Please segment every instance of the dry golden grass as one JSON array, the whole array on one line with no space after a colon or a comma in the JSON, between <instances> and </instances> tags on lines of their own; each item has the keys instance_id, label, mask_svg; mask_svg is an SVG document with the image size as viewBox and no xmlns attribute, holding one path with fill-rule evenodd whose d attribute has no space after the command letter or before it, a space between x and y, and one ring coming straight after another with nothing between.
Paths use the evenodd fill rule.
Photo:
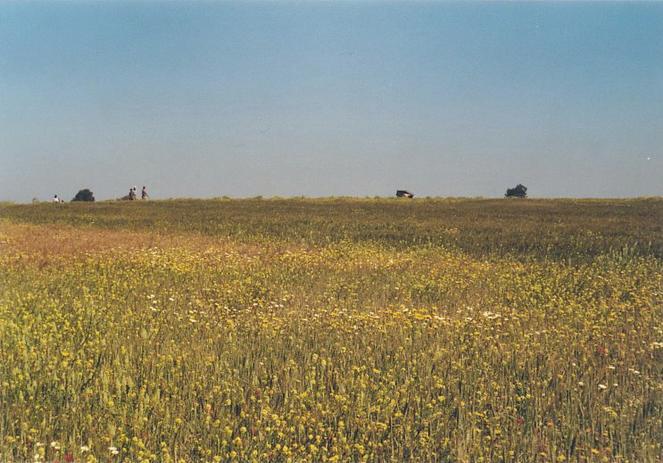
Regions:
<instances>
[{"instance_id":1,"label":"dry golden grass","mask_svg":"<svg viewBox=\"0 0 663 463\"><path fill-rule=\"evenodd\" d=\"M38 215L26 205L0 209L0 378L0 458L4 461L223 461L658 462L663 458L663 266L658 250L657 220L642 211L657 211L658 205L635 203L610 215L608 202L581 206L590 219L587 229L577 217L557 225L572 236L536 235L533 228L506 230L499 213L459 201L440 204L352 201L230 202L224 201L144 204L54 208ZM514 225L536 221L536 202L505 205ZM424 213L451 207L462 217L444 225ZM415 231L399 241L390 233L405 229L414 215ZM646 231L625 231L629 213ZM539 212L543 216L567 206L547 202ZM400 209L389 225L385 219L392 208L412 208L406 213ZM356 209L355 222L341 217ZM326 224L331 216L345 231ZM635 243L634 233L653 244ZM251 225L245 234L227 232ZM578 253L584 243L592 248L587 254ZM325 240L319 228L331 231ZM47 222L59 210L63 216Z\"/></svg>"}]
</instances>

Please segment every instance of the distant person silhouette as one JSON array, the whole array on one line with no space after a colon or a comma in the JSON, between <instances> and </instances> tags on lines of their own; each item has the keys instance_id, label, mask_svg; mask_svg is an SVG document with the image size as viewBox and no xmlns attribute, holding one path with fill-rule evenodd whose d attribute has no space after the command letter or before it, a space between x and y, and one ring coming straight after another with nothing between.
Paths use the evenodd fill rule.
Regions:
<instances>
[{"instance_id":1,"label":"distant person silhouette","mask_svg":"<svg viewBox=\"0 0 663 463\"><path fill-rule=\"evenodd\" d=\"M60 203L60 200L57 194L55 194L53 198L52 202L56 203Z\"/></svg>"},{"instance_id":2,"label":"distant person silhouette","mask_svg":"<svg viewBox=\"0 0 663 463\"><path fill-rule=\"evenodd\" d=\"M144 200L148 199L149 197L145 186L142 187L141 195L141 199Z\"/></svg>"},{"instance_id":3,"label":"distant person silhouette","mask_svg":"<svg viewBox=\"0 0 663 463\"><path fill-rule=\"evenodd\" d=\"M129 193L129 200L134 200L136 199L136 195L135 190L136 187L131 187Z\"/></svg>"}]
</instances>

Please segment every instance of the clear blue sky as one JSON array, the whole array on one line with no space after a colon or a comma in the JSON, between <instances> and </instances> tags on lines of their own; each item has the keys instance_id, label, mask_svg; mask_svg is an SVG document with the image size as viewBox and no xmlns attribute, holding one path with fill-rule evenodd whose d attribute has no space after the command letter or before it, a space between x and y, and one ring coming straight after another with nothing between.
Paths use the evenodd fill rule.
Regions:
<instances>
[{"instance_id":1,"label":"clear blue sky","mask_svg":"<svg viewBox=\"0 0 663 463\"><path fill-rule=\"evenodd\" d=\"M398 187L423 195L502 196L506 187L524 182L533 196L613 197L663 195L663 3L603 2L579 3L395 2L37 2L0 2L0 200L49 199L55 192L69 200L79 188L90 187L99 199L123 196L132 185L147 185L153 197L187 197L275 195L392 195Z\"/></svg>"}]
</instances>

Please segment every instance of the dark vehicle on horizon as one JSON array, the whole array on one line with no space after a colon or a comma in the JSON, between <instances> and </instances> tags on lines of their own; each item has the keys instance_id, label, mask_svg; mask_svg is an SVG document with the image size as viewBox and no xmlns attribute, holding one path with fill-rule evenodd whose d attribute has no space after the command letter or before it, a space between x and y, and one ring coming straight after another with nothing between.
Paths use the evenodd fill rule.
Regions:
<instances>
[{"instance_id":1,"label":"dark vehicle on horizon","mask_svg":"<svg viewBox=\"0 0 663 463\"><path fill-rule=\"evenodd\" d=\"M406 190L397 190L396 195L397 197L414 198L414 194Z\"/></svg>"}]
</instances>

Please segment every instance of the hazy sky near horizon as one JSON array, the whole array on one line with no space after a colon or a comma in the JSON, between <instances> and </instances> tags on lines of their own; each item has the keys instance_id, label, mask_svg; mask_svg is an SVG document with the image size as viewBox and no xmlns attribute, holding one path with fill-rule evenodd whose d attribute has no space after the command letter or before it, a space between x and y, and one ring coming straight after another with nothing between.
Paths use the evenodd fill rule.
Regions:
<instances>
[{"instance_id":1,"label":"hazy sky near horizon","mask_svg":"<svg viewBox=\"0 0 663 463\"><path fill-rule=\"evenodd\" d=\"M424 196L501 196L506 188L522 182L533 196L610 197L663 195L663 2L307 2L9 1L0 3L0 200L28 201L35 197L47 199L56 193L69 200L79 188L90 187L99 200L123 196L132 185L146 185L153 197L391 195L400 187Z\"/></svg>"}]
</instances>

